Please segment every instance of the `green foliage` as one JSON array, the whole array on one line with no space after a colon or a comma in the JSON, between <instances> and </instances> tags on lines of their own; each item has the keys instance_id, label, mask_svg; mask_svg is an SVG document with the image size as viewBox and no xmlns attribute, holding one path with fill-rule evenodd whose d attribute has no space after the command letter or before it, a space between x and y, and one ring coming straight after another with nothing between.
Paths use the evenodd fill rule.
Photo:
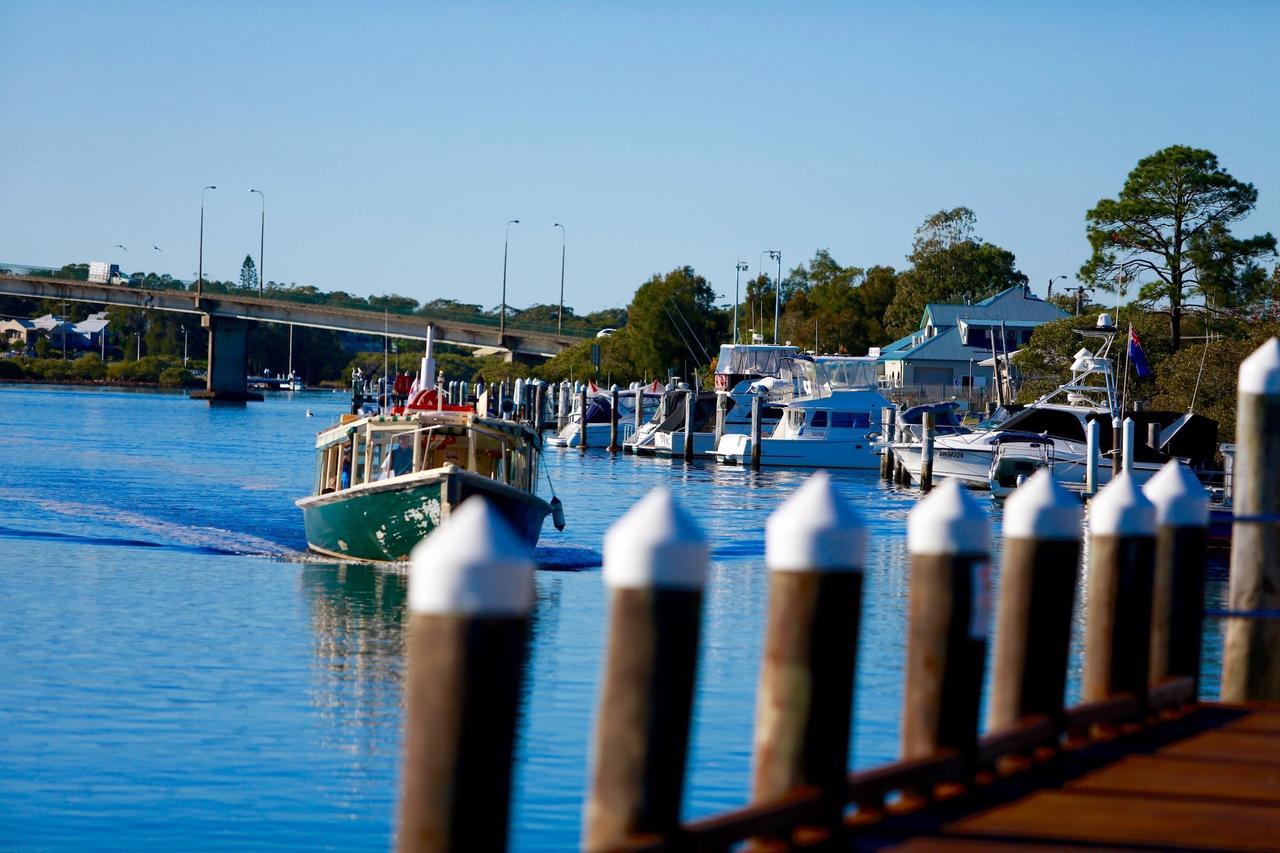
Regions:
<instances>
[{"instance_id":1,"label":"green foliage","mask_svg":"<svg viewBox=\"0 0 1280 853\"><path fill-rule=\"evenodd\" d=\"M247 254L242 264L239 277L239 283L242 290L257 291L259 284L259 276L256 266L252 257Z\"/></svg>"},{"instance_id":2,"label":"green foliage","mask_svg":"<svg viewBox=\"0 0 1280 853\"><path fill-rule=\"evenodd\" d=\"M1100 311L1095 311L1076 317L1069 317L1043 324L1035 329L1027 345L1013 357L1013 363L1023 374L1023 383L1017 399L1018 403L1028 403L1066 382L1071 376L1070 367L1076 354L1082 347L1094 351L1099 343L1098 338L1085 338L1075 331L1095 328ZM1126 306L1116 315L1110 309L1119 332L1110 355L1116 359L1118 393L1124 390L1124 374L1127 369L1127 331L1131 322L1140 339L1149 365L1158 378L1161 367L1172 351L1168 327L1162 315ZM1129 371L1127 400L1150 399L1157 389L1153 379L1139 379L1134 371Z\"/></svg>"},{"instance_id":3,"label":"green foliage","mask_svg":"<svg viewBox=\"0 0 1280 853\"><path fill-rule=\"evenodd\" d=\"M87 353L80 356L72 362L72 369L74 378L80 381L101 381L107 377L108 369L99 356L94 353Z\"/></svg>"},{"instance_id":4,"label":"green foliage","mask_svg":"<svg viewBox=\"0 0 1280 853\"><path fill-rule=\"evenodd\" d=\"M45 359L51 357L55 350L46 337L42 336L37 338L34 347L36 357L40 359Z\"/></svg>"},{"instance_id":5,"label":"green foliage","mask_svg":"<svg viewBox=\"0 0 1280 853\"><path fill-rule=\"evenodd\" d=\"M146 356L139 360L117 362L109 365L107 369L107 378L112 381L118 382L155 384L159 382L161 374L167 369L173 367L180 367L180 359L176 359L170 356L161 355L157 356Z\"/></svg>"},{"instance_id":6,"label":"green foliage","mask_svg":"<svg viewBox=\"0 0 1280 853\"><path fill-rule=\"evenodd\" d=\"M1280 323L1272 321L1251 328L1239 336L1233 335L1210 341L1207 346L1203 343L1186 346L1171 354L1163 363L1157 375L1156 392L1153 401L1154 408L1176 411L1190 410L1194 399L1194 411L1219 422L1219 441L1229 441L1235 435L1238 373L1240 363L1271 337L1280 334Z\"/></svg>"},{"instance_id":7,"label":"green foliage","mask_svg":"<svg viewBox=\"0 0 1280 853\"><path fill-rule=\"evenodd\" d=\"M194 378L191 372L181 367L172 367L164 369L159 375L158 381L161 386L172 388L184 387L194 382Z\"/></svg>"},{"instance_id":8,"label":"green foliage","mask_svg":"<svg viewBox=\"0 0 1280 853\"><path fill-rule=\"evenodd\" d=\"M683 375L686 364L691 369L712 359L727 331L726 316L715 308L715 293L707 281L685 265L662 276L656 275L638 289L628 309L629 359L635 370L650 376L665 376L669 368Z\"/></svg>"},{"instance_id":9,"label":"green foliage","mask_svg":"<svg viewBox=\"0 0 1280 853\"><path fill-rule=\"evenodd\" d=\"M901 337L917 329L927 303L954 303L967 299L976 302L1014 286L1026 285L1029 279L1016 268L1016 259L1012 252L985 242L975 236L976 216L969 208L961 207L934 213L917 230L912 252L908 257L912 267L897 275L897 285L893 300L884 316L884 328L889 338Z\"/></svg>"},{"instance_id":10,"label":"green foliage","mask_svg":"<svg viewBox=\"0 0 1280 853\"><path fill-rule=\"evenodd\" d=\"M884 342L885 334L881 319L896 293L897 275L892 268L879 266L868 269L840 266L826 249L818 251L806 267L795 267L784 281L784 294L789 294L781 321L780 341L789 340L800 346L816 346L817 351L862 354L870 347Z\"/></svg>"},{"instance_id":11,"label":"green foliage","mask_svg":"<svg viewBox=\"0 0 1280 853\"><path fill-rule=\"evenodd\" d=\"M548 381L577 380L593 377L600 383L615 383L622 385L645 379L645 375L632 360L633 343L630 339L632 332L631 327L623 327L612 335L579 343L567 349L534 370L535 374ZM601 364L598 372L594 367L591 360L591 345L599 345L601 350Z\"/></svg>"},{"instance_id":12,"label":"green foliage","mask_svg":"<svg viewBox=\"0 0 1280 853\"><path fill-rule=\"evenodd\" d=\"M1230 224L1246 217L1257 204L1257 190L1250 184L1239 181L1222 168L1212 151L1172 145L1140 160L1128 176L1117 199L1103 198L1085 215L1092 254L1078 273L1081 280L1113 292L1138 285L1137 297L1146 305L1168 304L1172 348L1180 348L1183 307L1186 299L1199 291L1220 306L1245 305L1257 299L1265 278L1258 261L1275 254L1276 240L1271 234L1236 239L1229 231Z\"/></svg>"}]
</instances>

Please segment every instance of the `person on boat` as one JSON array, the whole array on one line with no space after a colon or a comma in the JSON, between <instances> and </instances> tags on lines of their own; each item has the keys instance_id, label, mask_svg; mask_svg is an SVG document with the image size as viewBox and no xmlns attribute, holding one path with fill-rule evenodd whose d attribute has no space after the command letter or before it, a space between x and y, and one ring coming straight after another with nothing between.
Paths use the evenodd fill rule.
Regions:
<instances>
[{"instance_id":1,"label":"person on boat","mask_svg":"<svg viewBox=\"0 0 1280 853\"><path fill-rule=\"evenodd\" d=\"M413 438L411 433L402 433L397 437L396 444L384 460L381 478L400 476L411 472L413 463L413 453L412 442Z\"/></svg>"}]
</instances>

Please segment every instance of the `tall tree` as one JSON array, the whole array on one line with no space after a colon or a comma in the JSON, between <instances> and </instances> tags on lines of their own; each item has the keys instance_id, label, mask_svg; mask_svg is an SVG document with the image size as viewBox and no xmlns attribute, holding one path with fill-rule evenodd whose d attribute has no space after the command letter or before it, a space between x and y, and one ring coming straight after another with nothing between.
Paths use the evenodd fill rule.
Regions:
<instances>
[{"instance_id":1,"label":"tall tree","mask_svg":"<svg viewBox=\"0 0 1280 853\"><path fill-rule=\"evenodd\" d=\"M1229 226L1247 216L1257 204L1257 190L1250 184L1239 181L1222 168L1212 151L1173 145L1140 160L1128 176L1118 198L1103 198L1086 214L1087 234L1093 252L1078 274L1081 280L1112 292L1137 282L1139 300L1148 305L1166 304L1173 350L1180 348L1182 320L1185 302L1197 292L1209 294L1219 305L1251 300L1250 290L1262 284L1266 275L1258 276L1258 259L1275 254L1276 240L1270 233L1242 239L1231 236Z\"/></svg>"},{"instance_id":2,"label":"tall tree","mask_svg":"<svg viewBox=\"0 0 1280 853\"><path fill-rule=\"evenodd\" d=\"M250 255L246 255L240 271L240 288L247 290L257 290L259 279L255 263Z\"/></svg>"},{"instance_id":3,"label":"tall tree","mask_svg":"<svg viewBox=\"0 0 1280 853\"><path fill-rule=\"evenodd\" d=\"M941 210L927 218L917 230L909 260L913 266L898 275L896 293L884 319L884 327L890 336L899 337L917 329L925 307L929 302L979 301L1014 286L1025 286L1029 279L1016 268L1014 253L976 237L976 215L967 207L958 207L950 210Z\"/></svg>"},{"instance_id":4,"label":"tall tree","mask_svg":"<svg viewBox=\"0 0 1280 853\"><path fill-rule=\"evenodd\" d=\"M715 293L706 279L695 273L692 267L683 266L664 275L655 275L637 290L628 309L628 337L631 363L638 370L650 376L665 376L668 369L675 369L682 374L684 365L705 365L715 356L728 328L723 314L715 308Z\"/></svg>"}]
</instances>

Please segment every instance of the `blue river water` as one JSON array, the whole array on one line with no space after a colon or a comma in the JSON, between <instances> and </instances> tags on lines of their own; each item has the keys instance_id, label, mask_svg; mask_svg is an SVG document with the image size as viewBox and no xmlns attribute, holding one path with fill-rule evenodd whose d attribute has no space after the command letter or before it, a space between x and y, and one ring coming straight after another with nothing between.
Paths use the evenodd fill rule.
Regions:
<instances>
[{"instance_id":1,"label":"blue river water","mask_svg":"<svg viewBox=\"0 0 1280 853\"><path fill-rule=\"evenodd\" d=\"M314 434L346 408L342 394L305 393L245 406L211 406L168 392L4 386L0 388L0 799L0 846L34 850L270 848L386 849L392 840L399 764L405 577L395 569L337 564L306 555L300 513L291 503L311 488ZM707 593L685 815L700 816L744 803L749 782L751 733L767 591L763 526L768 514L805 479L804 472L730 469L551 449L545 462L569 519L563 534L547 526L538 552L537 603L515 770L512 847L525 852L576 848L608 613L599 568L603 533L634 501L656 486L666 485L701 524L713 546L713 573ZM907 589L904 523L917 493L881 483L874 472L834 473L837 489L863 513L871 527L851 763L861 768L896 758ZM1218 625L1206 626L1207 690L1216 690ZM1209 605L1220 603L1225 579L1212 573ZM1079 679L1079 636L1071 668Z\"/></svg>"}]
</instances>

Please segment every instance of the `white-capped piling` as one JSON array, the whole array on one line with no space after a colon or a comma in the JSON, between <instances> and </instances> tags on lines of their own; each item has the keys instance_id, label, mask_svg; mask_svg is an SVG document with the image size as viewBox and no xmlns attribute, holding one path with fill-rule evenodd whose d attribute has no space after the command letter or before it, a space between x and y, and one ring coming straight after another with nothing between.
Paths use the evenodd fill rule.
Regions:
<instances>
[{"instance_id":1,"label":"white-capped piling","mask_svg":"<svg viewBox=\"0 0 1280 853\"><path fill-rule=\"evenodd\" d=\"M585 451L588 447L588 428L587 419L588 399L586 386L584 384L579 391L579 421L578 428L579 449Z\"/></svg>"},{"instance_id":2,"label":"white-capped piling","mask_svg":"<svg viewBox=\"0 0 1280 853\"><path fill-rule=\"evenodd\" d=\"M1280 700L1280 621L1273 616L1280 608L1280 481L1274 466L1280 458L1280 341L1273 337L1241 363L1238 376L1237 431L1232 483L1234 512L1241 520L1233 524L1228 608L1234 613L1253 614L1228 619L1223 658L1222 693L1223 701Z\"/></svg>"},{"instance_id":3,"label":"white-capped piling","mask_svg":"<svg viewBox=\"0 0 1280 853\"><path fill-rule=\"evenodd\" d=\"M504 380L496 384L497 390L497 417L504 420L506 416L505 405L507 397L507 382Z\"/></svg>"},{"instance_id":4,"label":"white-capped piling","mask_svg":"<svg viewBox=\"0 0 1280 853\"><path fill-rule=\"evenodd\" d=\"M682 455L685 462L691 462L693 458L694 437L693 432L696 401L696 393L691 389L685 392L685 412L683 436L683 450Z\"/></svg>"},{"instance_id":5,"label":"white-capped piling","mask_svg":"<svg viewBox=\"0 0 1280 853\"><path fill-rule=\"evenodd\" d=\"M513 402L513 419L519 421L524 420L526 416L526 400L525 393L527 389L527 385L522 378L516 378L513 383L513 390L512 394Z\"/></svg>"},{"instance_id":6,"label":"white-capped piling","mask_svg":"<svg viewBox=\"0 0 1280 853\"><path fill-rule=\"evenodd\" d=\"M1122 427L1122 472L1133 472L1135 445L1135 423L1132 418L1126 417L1123 422Z\"/></svg>"},{"instance_id":7,"label":"white-capped piling","mask_svg":"<svg viewBox=\"0 0 1280 853\"><path fill-rule=\"evenodd\" d=\"M1167 677L1190 677L1198 687L1200 669L1209 504L1209 494L1187 467L1172 459L1142 489L1154 506L1157 522L1149 684L1154 685Z\"/></svg>"},{"instance_id":8,"label":"white-capped piling","mask_svg":"<svg viewBox=\"0 0 1280 853\"><path fill-rule=\"evenodd\" d=\"M1031 715L1045 715L1061 722L1071 633L1071 620L1080 555L1082 512L1080 500L1056 482L1049 469L1040 469L1020 487L1005 503L1003 529L1003 564L997 610L992 682L988 716L990 730L1002 730Z\"/></svg>"},{"instance_id":9,"label":"white-capped piling","mask_svg":"<svg viewBox=\"0 0 1280 853\"><path fill-rule=\"evenodd\" d=\"M750 464L752 470L758 470L760 466L761 450L761 397L759 392L751 394L751 437Z\"/></svg>"},{"instance_id":10,"label":"white-capped piling","mask_svg":"<svg viewBox=\"0 0 1280 853\"><path fill-rule=\"evenodd\" d=\"M883 407L881 414L881 426L882 450L880 464L880 475L883 480L892 480L894 475L892 443L895 433L895 409L891 407Z\"/></svg>"},{"instance_id":11,"label":"white-capped piling","mask_svg":"<svg viewBox=\"0 0 1280 853\"><path fill-rule=\"evenodd\" d=\"M557 421L557 432L563 431L568 422L569 396L569 387L567 381L562 380L557 387L556 409Z\"/></svg>"},{"instance_id":12,"label":"white-capped piling","mask_svg":"<svg viewBox=\"0 0 1280 853\"><path fill-rule=\"evenodd\" d=\"M1085 702L1100 701L1121 694L1131 694L1144 703L1149 677L1149 659L1154 570L1155 509L1128 472L1121 472L1091 501L1089 511L1089 562L1086 606L1085 653L1082 693Z\"/></svg>"},{"instance_id":13,"label":"white-capped piling","mask_svg":"<svg viewBox=\"0 0 1280 853\"><path fill-rule=\"evenodd\" d=\"M534 409L532 421L532 425L536 433L540 435L542 431L544 420L544 415L546 382L540 380L535 384L534 403Z\"/></svg>"},{"instance_id":14,"label":"white-capped piling","mask_svg":"<svg viewBox=\"0 0 1280 853\"><path fill-rule=\"evenodd\" d=\"M643 387L638 385L635 388L633 419L633 430L637 431L641 428L644 408L643 403Z\"/></svg>"},{"instance_id":15,"label":"white-capped piling","mask_svg":"<svg viewBox=\"0 0 1280 853\"><path fill-rule=\"evenodd\" d=\"M812 785L824 792L829 821L841 813L848 756L867 532L865 524L854 508L836 494L828 474L815 473L766 522L766 563L770 576L769 609L755 719L752 797L757 803L781 798L798 787Z\"/></svg>"},{"instance_id":16,"label":"white-capped piling","mask_svg":"<svg viewBox=\"0 0 1280 853\"><path fill-rule=\"evenodd\" d=\"M715 417L713 443L713 449L718 449L720 441L724 434L724 427L727 401L729 400L728 394L717 393L715 399Z\"/></svg>"},{"instance_id":17,"label":"white-capped piling","mask_svg":"<svg viewBox=\"0 0 1280 853\"><path fill-rule=\"evenodd\" d=\"M922 424L923 435L919 476L919 484L921 491L927 493L932 489L935 434L935 416L933 412L927 411L923 413Z\"/></svg>"},{"instance_id":18,"label":"white-capped piling","mask_svg":"<svg viewBox=\"0 0 1280 853\"><path fill-rule=\"evenodd\" d=\"M1086 432L1086 461L1085 484L1085 496L1090 497L1097 494L1100 452L1100 424L1096 418L1092 418L1087 421Z\"/></svg>"},{"instance_id":19,"label":"white-capped piling","mask_svg":"<svg viewBox=\"0 0 1280 853\"><path fill-rule=\"evenodd\" d=\"M472 497L459 506L446 523L413 549L409 574L405 731L397 848L402 851L505 850L507 842L511 771L521 684L533 597L533 560L529 547L512 531L500 514L480 497Z\"/></svg>"},{"instance_id":20,"label":"white-capped piling","mask_svg":"<svg viewBox=\"0 0 1280 853\"><path fill-rule=\"evenodd\" d=\"M987 513L956 479L948 479L918 503L908 516L908 549L910 557L910 580L907 653L902 724L902 758L923 758L940 749L954 749L971 762L976 754L980 699L990 617L989 565L990 525Z\"/></svg>"},{"instance_id":21,"label":"white-capped piling","mask_svg":"<svg viewBox=\"0 0 1280 853\"><path fill-rule=\"evenodd\" d=\"M1112 460L1112 478L1113 480L1121 473L1123 461L1122 446L1122 427L1120 417L1112 417L1112 424L1111 446Z\"/></svg>"},{"instance_id":22,"label":"white-capped piling","mask_svg":"<svg viewBox=\"0 0 1280 853\"><path fill-rule=\"evenodd\" d=\"M603 576L610 591L610 627L606 662L594 739L591 786L585 814L584 847L590 851L612 850L639 835L666 835L678 830L699 644L702 601L708 566L708 547L702 532L665 489L654 489L614 524L605 535Z\"/></svg>"},{"instance_id":23,"label":"white-capped piling","mask_svg":"<svg viewBox=\"0 0 1280 853\"><path fill-rule=\"evenodd\" d=\"M608 451L615 454L620 448L618 438L618 416L619 390L617 384L612 384L610 390L610 427Z\"/></svg>"}]
</instances>

